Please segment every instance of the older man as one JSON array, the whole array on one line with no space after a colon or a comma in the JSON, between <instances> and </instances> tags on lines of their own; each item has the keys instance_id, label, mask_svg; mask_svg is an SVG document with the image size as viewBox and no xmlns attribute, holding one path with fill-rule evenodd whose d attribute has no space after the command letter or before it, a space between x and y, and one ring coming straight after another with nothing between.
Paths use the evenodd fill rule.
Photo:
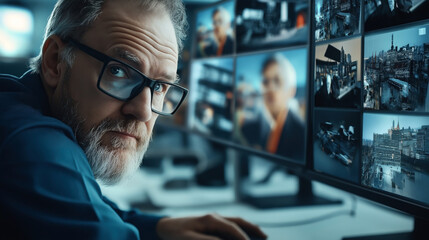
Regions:
<instances>
[{"instance_id":1,"label":"older man","mask_svg":"<svg viewBox=\"0 0 429 240\"><path fill-rule=\"evenodd\" d=\"M123 212L103 196L95 178L107 184L116 183L126 174L137 169L150 140L153 127L158 115L173 115L187 94L187 90L176 84L176 73L178 58L184 36L186 18L183 4L177 0L126 0L122 1L104 0L59 0L49 20L41 53L33 62L31 71L19 78L7 75L0 75L0 239L215 239L222 238L247 239L248 235L265 236L257 227L239 218L225 218L215 215L184 218L172 218L149 215L137 211Z\"/></svg>"}]
</instances>

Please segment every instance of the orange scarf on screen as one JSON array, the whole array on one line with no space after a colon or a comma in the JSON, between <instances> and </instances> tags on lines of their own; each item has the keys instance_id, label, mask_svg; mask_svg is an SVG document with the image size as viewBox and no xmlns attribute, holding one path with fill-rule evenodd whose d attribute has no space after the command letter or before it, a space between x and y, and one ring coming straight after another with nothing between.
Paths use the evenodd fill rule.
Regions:
<instances>
[{"instance_id":1,"label":"orange scarf on screen","mask_svg":"<svg viewBox=\"0 0 429 240\"><path fill-rule=\"evenodd\" d=\"M284 109L279 115L276 120L275 123L274 127L271 131L269 136L268 139L266 147L267 151L271 153L276 153L277 150L279 146L279 143L288 113L288 109Z\"/></svg>"}]
</instances>

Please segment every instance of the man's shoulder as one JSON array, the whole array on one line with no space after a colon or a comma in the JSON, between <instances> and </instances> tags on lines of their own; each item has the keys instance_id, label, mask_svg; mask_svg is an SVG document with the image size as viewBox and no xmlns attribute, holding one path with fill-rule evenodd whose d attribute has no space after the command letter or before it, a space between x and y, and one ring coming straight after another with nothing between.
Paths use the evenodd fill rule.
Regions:
<instances>
[{"instance_id":1,"label":"man's shoulder","mask_svg":"<svg viewBox=\"0 0 429 240\"><path fill-rule=\"evenodd\" d=\"M3 141L0 146L0 164L15 165L46 165L46 164L79 172L85 175L92 176L92 172L89 165L85 154L82 149L75 140L68 137L61 128L47 125L37 125L23 129L15 133Z\"/></svg>"}]
</instances>

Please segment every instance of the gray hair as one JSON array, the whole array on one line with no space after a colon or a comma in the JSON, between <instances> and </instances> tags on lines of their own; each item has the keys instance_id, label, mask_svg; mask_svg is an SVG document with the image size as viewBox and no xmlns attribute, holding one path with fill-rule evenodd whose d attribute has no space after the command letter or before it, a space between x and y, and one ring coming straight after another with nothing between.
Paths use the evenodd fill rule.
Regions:
<instances>
[{"instance_id":1,"label":"gray hair","mask_svg":"<svg viewBox=\"0 0 429 240\"><path fill-rule=\"evenodd\" d=\"M52 35L56 35L64 40L68 38L79 39L96 19L101 14L102 6L106 0L58 0L52 12L47 24L43 43ZM186 36L187 26L188 28L185 8L181 0L133 0L137 3L144 9L149 12L157 7L161 4L165 9L169 15L175 30L175 33L178 46L179 52L183 49L183 41ZM30 67L34 73L41 73L42 50L43 44L39 55L30 60ZM67 64L72 65L74 59L73 48L72 46L67 46L60 55Z\"/></svg>"},{"instance_id":2,"label":"gray hair","mask_svg":"<svg viewBox=\"0 0 429 240\"><path fill-rule=\"evenodd\" d=\"M269 65L274 64L274 63L279 65L279 68L282 75L285 79L286 83L285 84L285 88L287 89L292 88L296 88L297 81L296 78L296 73L295 69L288 59L280 53L276 53L276 54L271 55L264 60L262 67L262 73L264 72Z\"/></svg>"}]
</instances>

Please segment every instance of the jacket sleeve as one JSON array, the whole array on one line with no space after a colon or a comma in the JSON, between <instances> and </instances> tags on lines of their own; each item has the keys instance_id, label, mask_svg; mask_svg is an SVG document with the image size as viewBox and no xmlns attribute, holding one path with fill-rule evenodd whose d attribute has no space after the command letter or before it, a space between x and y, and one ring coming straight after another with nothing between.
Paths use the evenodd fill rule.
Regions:
<instances>
[{"instance_id":1,"label":"jacket sleeve","mask_svg":"<svg viewBox=\"0 0 429 240\"><path fill-rule=\"evenodd\" d=\"M160 219L164 218L165 216L144 213L136 209L133 209L129 211L124 211L119 209L117 205L107 198L103 196L103 199L107 204L111 206L114 211L120 216L123 221L131 224L135 226L138 230L143 239L154 239L152 240L159 239L156 230L156 226Z\"/></svg>"},{"instance_id":2,"label":"jacket sleeve","mask_svg":"<svg viewBox=\"0 0 429 240\"><path fill-rule=\"evenodd\" d=\"M0 239L141 239L156 239L154 227L159 218L152 216L146 216L137 212L127 212L115 211L110 203L105 202L98 184L95 180L85 155L79 146L59 129L38 126L23 130L15 134L0 145Z\"/></svg>"}]
</instances>

